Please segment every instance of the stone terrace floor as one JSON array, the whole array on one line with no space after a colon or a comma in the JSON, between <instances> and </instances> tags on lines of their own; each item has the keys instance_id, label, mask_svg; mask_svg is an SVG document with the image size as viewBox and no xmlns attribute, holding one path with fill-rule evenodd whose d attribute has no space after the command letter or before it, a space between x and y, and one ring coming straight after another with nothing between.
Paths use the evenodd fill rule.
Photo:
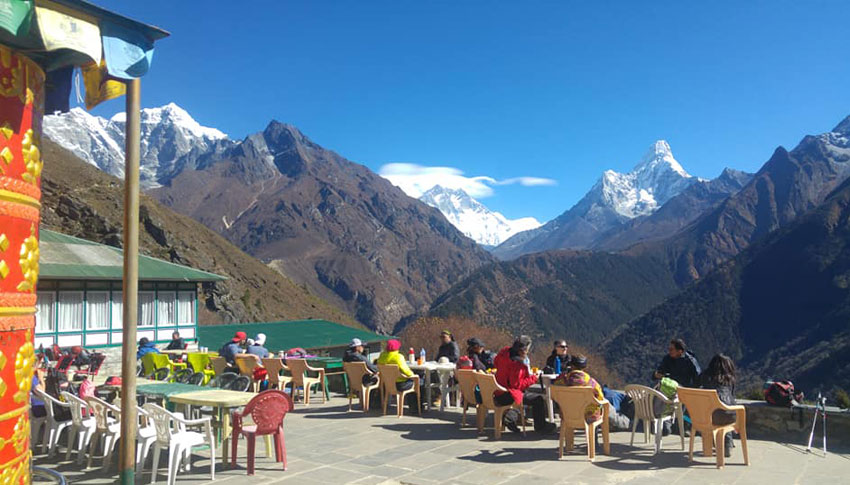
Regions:
<instances>
[{"instance_id":1,"label":"stone terrace floor","mask_svg":"<svg viewBox=\"0 0 850 485\"><path fill-rule=\"evenodd\" d=\"M749 440L751 466L744 466L739 441L725 469L717 470L713 458L703 458L698 450L693 463L689 463L675 436L665 437L663 452L653 457L651 445L644 445L641 435L636 436L636 446L629 446L629 432L612 432L611 457L600 453L592 464L587 459L583 435L576 436L576 451L557 461L557 434L542 436L530 430L526 437L506 431L500 441L493 441L491 428L480 438L474 427L474 415L468 416L467 428L459 429L460 413L455 410L425 412L425 417L408 416L398 419L393 415L383 416L373 411L366 415L358 410L347 412L347 399L335 396L326 404L299 405L284 421L289 469L284 472L281 465L266 457L263 442L259 442L255 477L247 477L244 439L241 444L237 468L222 467L219 457L215 483L259 483L336 484L347 483L370 484L471 484L638 483L768 483L775 485L789 483L837 483L850 477L850 454L806 454L805 445ZM63 461L64 453L59 453L53 464L43 455L35 456L35 464L59 470L71 483L92 484L115 483L115 456L111 475L100 470L82 471L75 464ZM177 485L210 484L208 450L198 450L193 456L193 470L177 474ZM150 483L150 457L144 475L136 475L137 483ZM164 452L158 482L165 483L167 456ZM694 450L702 449L698 437Z\"/></svg>"}]
</instances>

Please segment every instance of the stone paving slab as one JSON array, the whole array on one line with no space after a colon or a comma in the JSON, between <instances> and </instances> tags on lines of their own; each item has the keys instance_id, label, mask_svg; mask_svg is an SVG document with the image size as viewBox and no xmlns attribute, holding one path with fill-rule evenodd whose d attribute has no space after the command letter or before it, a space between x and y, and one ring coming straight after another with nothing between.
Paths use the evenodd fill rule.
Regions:
<instances>
[{"instance_id":1,"label":"stone paving slab","mask_svg":"<svg viewBox=\"0 0 850 485\"><path fill-rule=\"evenodd\" d=\"M255 477L246 477L245 441L240 442L237 468L221 465L221 450L217 449L216 484L244 484L247 479L253 485L278 483L319 484L355 483L368 485L415 484L498 484L611 483L664 484L737 483L843 483L850 474L850 454L808 454L802 445L750 440L749 447L751 466L743 466L739 441L725 469L717 470L713 458L703 458L699 451L690 464L675 435L664 438L662 453L653 456L652 444L644 444L641 436L636 436L635 446L630 446L628 432L612 433L611 456L603 455L598 445L598 458L592 463L587 460L584 436L577 435L575 451L557 460L557 434L542 436L529 429L527 436L506 431L500 441L494 441L490 427L482 437L473 427L459 428L460 411L450 409L442 413L433 410L423 416L381 416L380 411L364 414L359 411L347 412L347 399L335 397L325 404L300 405L286 417L285 427L288 469L265 455L265 446L259 442ZM60 452L53 460L36 453L35 464L55 469L66 475L70 483L96 485L116 482L115 464L107 474L97 469L86 471L64 459L64 445L60 445ZM177 485L205 485L210 483L208 450L198 450L193 454L191 471L177 474ZM150 457L142 475L137 472L137 484L150 483ZM163 484L166 479L167 455L163 453L157 480ZM702 450L698 438L695 449Z\"/></svg>"}]
</instances>

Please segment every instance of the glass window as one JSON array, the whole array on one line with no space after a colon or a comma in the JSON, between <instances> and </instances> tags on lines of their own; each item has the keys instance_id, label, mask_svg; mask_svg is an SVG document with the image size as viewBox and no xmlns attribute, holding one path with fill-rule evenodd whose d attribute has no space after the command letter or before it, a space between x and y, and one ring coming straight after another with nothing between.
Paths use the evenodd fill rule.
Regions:
<instances>
[{"instance_id":1,"label":"glass window","mask_svg":"<svg viewBox=\"0 0 850 485\"><path fill-rule=\"evenodd\" d=\"M86 328L92 330L109 329L110 310L109 305L109 293L105 291L90 291L86 293Z\"/></svg>"},{"instance_id":2,"label":"glass window","mask_svg":"<svg viewBox=\"0 0 850 485\"><path fill-rule=\"evenodd\" d=\"M181 291L178 295L178 324L195 324L195 291Z\"/></svg>"},{"instance_id":3,"label":"glass window","mask_svg":"<svg viewBox=\"0 0 850 485\"><path fill-rule=\"evenodd\" d=\"M111 317L112 327L114 329L121 329L123 326L123 291L113 291L112 294Z\"/></svg>"},{"instance_id":4,"label":"glass window","mask_svg":"<svg viewBox=\"0 0 850 485\"><path fill-rule=\"evenodd\" d=\"M54 331L55 310L55 292L37 292L36 332L37 333L45 333Z\"/></svg>"},{"instance_id":5,"label":"glass window","mask_svg":"<svg viewBox=\"0 0 850 485\"><path fill-rule=\"evenodd\" d=\"M156 293L158 297L157 307L158 315L157 324L161 326L175 325L176 321L176 296L174 291L160 291Z\"/></svg>"},{"instance_id":6,"label":"glass window","mask_svg":"<svg viewBox=\"0 0 850 485\"><path fill-rule=\"evenodd\" d=\"M82 330L83 318L83 291L60 291L58 294L58 331L67 331Z\"/></svg>"},{"instance_id":7,"label":"glass window","mask_svg":"<svg viewBox=\"0 0 850 485\"><path fill-rule=\"evenodd\" d=\"M138 294L138 327L150 327L155 325L155 292L147 291L143 292L141 290Z\"/></svg>"}]
</instances>

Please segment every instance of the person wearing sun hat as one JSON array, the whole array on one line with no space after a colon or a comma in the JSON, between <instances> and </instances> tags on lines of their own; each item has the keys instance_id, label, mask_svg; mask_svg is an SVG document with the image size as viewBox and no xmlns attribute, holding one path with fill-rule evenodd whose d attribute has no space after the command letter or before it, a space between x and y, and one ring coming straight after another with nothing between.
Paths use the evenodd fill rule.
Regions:
<instances>
[{"instance_id":1,"label":"person wearing sun hat","mask_svg":"<svg viewBox=\"0 0 850 485\"><path fill-rule=\"evenodd\" d=\"M261 359L269 357L269 352L264 346L266 339L266 335L262 333L258 333L253 340L248 339L248 345L246 349L246 353L254 355Z\"/></svg>"},{"instance_id":2,"label":"person wearing sun hat","mask_svg":"<svg viewBox=\"0 0 850 485\"><path fill-rule=\"evenodd\" d=\"M229 365L235 365L235 356L243 352L242 346L247 340L247 334L242 331L237 331L231 340L223 345L219 351L219 356L225 358Z\"/></svg>"},{"instance_id":3,"label":"person wearing sun hat","mask_svg":"<svg viewBox=\"0 0 850 485\"><path fill-rule=\"evenodd\" d=\"M369 361L368 357L364 354L365 348L362 341L357 338L353 338L350 343L348 348L345 352L343 358L343 362L362 362L366 365L368 372L364 375L362 380L363 384L371 385L377 382L377 375L378 369L376 365Z\"/></svg>"}]
</instances>

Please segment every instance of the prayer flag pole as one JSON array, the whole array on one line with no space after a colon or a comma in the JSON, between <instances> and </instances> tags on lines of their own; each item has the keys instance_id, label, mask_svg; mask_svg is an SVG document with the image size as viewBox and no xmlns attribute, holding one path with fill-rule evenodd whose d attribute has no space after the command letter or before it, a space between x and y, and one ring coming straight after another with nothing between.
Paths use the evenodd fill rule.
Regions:
<instances>
[{"instance_id":1,"label":"prayer flag pole","mask_svg":"<svg viewBox=\"0 0 850 485\"><path fill-rule=\"evenodd\" d=\"M135 483L134 471L137 424L136 401L136 359L135 348L137 337L138 255L139 231L140 114L140 79L127 80L126 106L124 228L123 295L121 429L119 463L119 476L122 485L130 485Z\"/></svg>"}]
</instances>

